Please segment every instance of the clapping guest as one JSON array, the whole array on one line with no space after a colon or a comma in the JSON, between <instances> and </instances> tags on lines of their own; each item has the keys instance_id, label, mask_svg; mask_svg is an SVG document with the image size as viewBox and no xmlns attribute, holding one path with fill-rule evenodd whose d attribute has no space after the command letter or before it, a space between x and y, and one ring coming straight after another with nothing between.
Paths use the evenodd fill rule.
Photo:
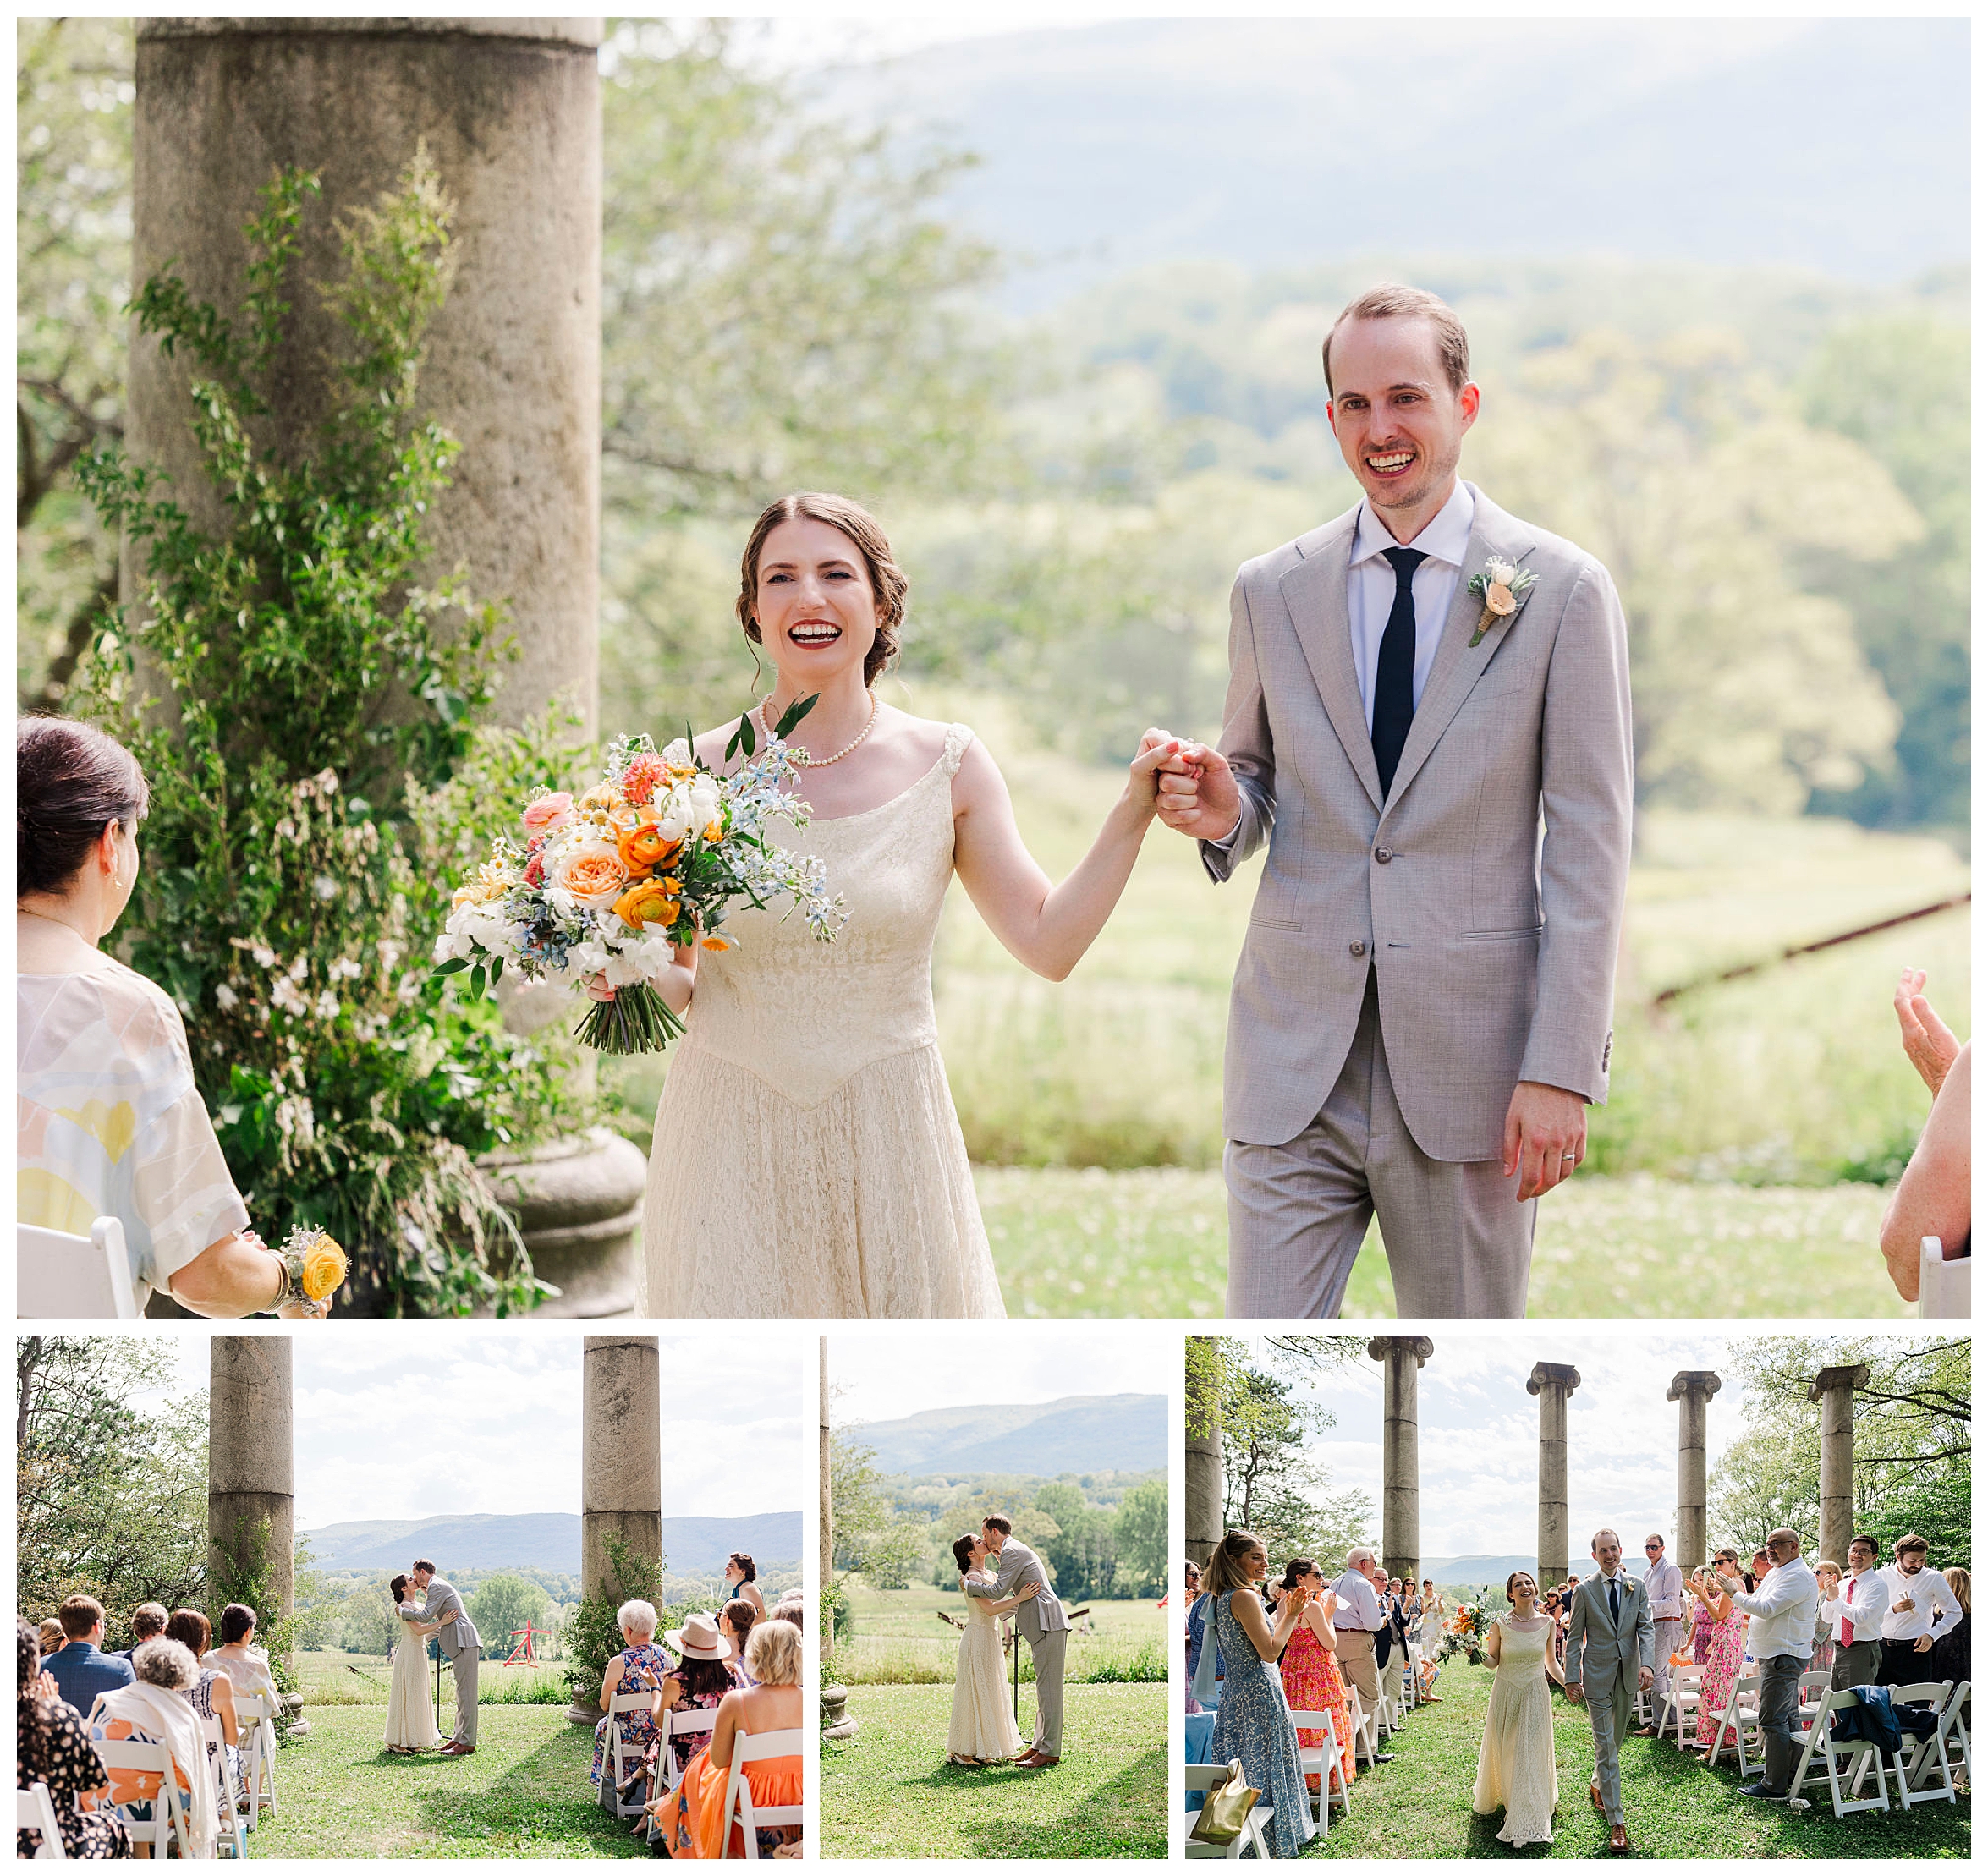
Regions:
<instances>
[{"instance_id":1,"label":"clapping guest","mask_svg":"<svg viewBox=\"0 0 1988 1876\"><path fill-rule=\"evenodd\" d=\"M732 1648L732 1671L734 1685L747 1686L753 1684L745 1659L746 1645L755 1622L755 1614L752 1603L737 1596L726 1603L719 1613L720 1630Z\"/></svg>"},{"instance_id":2,"label":"clapping guest","mask_svg":"<svg viewBox=\"0 0 1988 1876\"><path fill-rule=\"evenodd\" d=\"M113 739L91 727L51 716L17 724L18 1221L87 1237L95 1218L115 1215L123 1226L139 1310L161 1288L199 1315L233 1318L266 1310L292 1317L329 1312L294 1297L286 1264L255 1237L195 1085L182 1014L170 995L100 948L126 907L138 879L137 828L148 807L148 786L136 760Z\"/></svg>"},{"instance_id":3,"label":"clapping guest","mask_svg":"<svg viewBox=\"0 0 1988 1876\"><path fill-rule=\"evenodd\" d=\"M1720 1742L1719 1725L1744 1661L1747 1617L1731 1600L1745 1588L1737 1551L1730 1547L1719 1550L1710 1569L1694 1572L1685 1584L1688 1590L1710 1614L1711 1624L1695 1732L1695 1744L1707 1756Z\"/></svg>"},{"instance_id":4,"label":"clapping guest","mask_svg":"<svg viewBox=\"0 0 1988 1876\"><path fill-rule=\"evenodd\" d=\"M108 1778L77 1712L58 1697L52 1679L42 1670L38 1634L25 1621L17 1620L17 1789L24 1791L38 1782L47 1785L62 1844L49 1853L72 1859L102 1859L130 1856L130 1846L124 1823L114 1813L100 1807L108 1797ZM17 1831L17 1858L34 1858L41 1849L39 1835L29 1830Z\"/></svg>"},{"instance_id":5,"label":"clapping guest","mask_svg":"<svg viewBox=\"0 0 1988 1876\"><path fill-rule=\"evenodd\" d=\"M1879 1241L1893 1284L1905 1302L1919 1300L1923 1239L1936 1237L1949 1259L1968 1255L1971 1236L1971 1044L1961 1045L1925 998L1924 971L1907 970L1893 996L1904 1050L1934 1098L1927 1122L1903 1176L1888 1201Z\"/></svg>"},{"instance_id":6,"label":"clapping guest","mask_svg":"<svg viewBox=\"0 0 1988 1876\"><path fill-rule=\"evenodd\" d=\"M1797 1729L1800 1678L1812 1650L1818 1599L1817 1580L1803 1556L1799 1533L1785 1528L1771 1532L1767 1541L1770 1567L1755 1592L1735 1594L1731 1600L1750 1616L1749 1640L1760 1669L1759 1724L1764 1764L1758 1780L1739 1788L1741 1795L1762 1799L1785 1799L1788 1792L1799 1753Z\"/></svg>"},{"instance_id":7,"label":"clapping guest","mask_svg":"<svg viewBox=\"0 0 1988 1876\"><path fill-rule=\"evenodd\" d=\"M1879 1573L1886 1590L1886 1612L1881 1623L1881 1659L1877 1684L1887 1686L1907 1685L1925 1680L1936 1633L1958 1624L1963 1611L1943 1576L1926 1567L1929 1544L1924 1538L1908 1533L1894 1543L1894 1564Z\"/></svg>"},{"instance_id":8,"label":"clapping guest","mask_svg":"<svg viewBox=\"0 0 1988 1876\"><path fill-rule=\"evenodd\" d=\"M1809 1671L1832 1675L1836 1656L1837 1628L1831 1619L1831 1608L1840 1599L1842 1567L1831 1560L1821 1560L1814 1568L1818 1588L1818 1604Z\"/></svg>"},{"instance_id":9,"label":"clapping guest","mask_svg":"<svg viewBox=\"0 0 1988 1876\"><path fill-rule=\"evenodd\" d=\"M1288 1562L1282 1582L1288 1598L1297 1599L1300 1615L1278 1664L1288 1706L1293 1712L1328 1712L1331 1715L1345 1785L1349 1788L1355 1774L1353 1723L1345 1685L1334 1655L1336 1638L1331 1622L1336 1599L1311 1559L1295 1558ZM1297 1736L1301 1749L1320 1748L1326 1736L1321 1729L1299 1727ZM1307 1784L1315 1783L1313 1775L1307 1775Z\"/></svg>"},{"instance_id":10,"label":"clapping guest","mask_svg":"<svg viewBox=\"0 0 1988 1876\"><path fill-rule=\"evenodd\" d=\"M1822 1611L1835 1632L1831 1691L1877 1683L1881 1663L1882 1625L1889 1599L1886 1584L1877 1567L1879 1546L1875 1537L1859 1533L1848 1545L1848 1572L1842 1578L1837 1594Z\"/></svg>"},{"instance_id":11,"label":"clapping guest","mask_svg":"<svg viewBox=\"0 0 1988 1876\"><path fill-rule=\"evenodd\" d=\"M133 1665L123 1656L103 1653L105 1624L103 1606L92 1597L78 1594L65 1599L58 1615L67 1644L49 1659L47 1670L52 1676L61 1698L80 1714L87 1714L98 1695L130 1684L134 1677Z\"/></svg>"},{"instance_id":12,"label":"clapping guest","mask_svg":"<svg viewBox=\"0 0 1988 1876\"><path fill-rule=\"evenodd\" d=\"M198 1665L189 1650L179 1643L162 1636L142 1644L133 1655L134 1681L104 1695L89 1720L90 1737L101 1745L125 1741L164 1746L168 1750L189 1830L192 1857L211 1859L215 1856L218 1824L216 1780L211 1774L200 1721L187 1695L198 1685ZM148 1821L152 1814L140 1774L111 1770L110 1802L128 1808L139 1821Z\"/></svg>"},{"instance_id":13,"label":"clapping guest","mask_svg":"<svg viewBox=\"0 0 1988 1876\"><path fill-rule=\"evenodd\" d=\"M218 1720L230 1764L239 1768L239 1733L233 1682L224 1671L203 1663L211 1639L211 1626L205 1614L189 1607L173 1610L163 1624L163 1634L187 1648L199 1665L195 1686L185 1691L189 1701L201 1718ZM215 1758L214 1742L209 1742L209 1758Z\"/></svg>"},{"instance_id":14,"label":"clapping guest","mask_svg":"<svg viewBox=\"0 0 1988 1876\"><path fill-rule=\"evenodd\" d=\"M1331 1584L1337 1603L1334 1623L1337 1655L1345 1682L1359 1697L1364 1714L1376 1713L1380 1704L1380 1687L1376 1662L1383 1618L1380 1600L1370 1573L1377 1568L1372 1550L1358 1545L1348 1553L1346 1571ZM1392 1755L1377 1752L1375 1762L1387 1762Z\"/></svg>"},{"instance_id":15,"label":"clapping guest","mask_svg":"<svg viewBox=\"0 0 1988 1876\"><path fill-rule=\"evenodd\" d=\"M660 1735L658 1717L675 1664L654 1641L658 1619L652 1604L636 1599L622 1604L616 1617L625 1646L606 1665L598 1703L604 1716L598 1724L589 1782L598 1789L606 1773L609 1725L618 1717L623 1741L636 1750L637 1765L623 1777L618 1795L624 1798L641 1783L654 1757L653 1747ZM615 1714L611 1705L615 1698L647 1696L647 1704Z\"/></svg>"},{"instance_id":16,"label":"clapping guest","mask_svg":"<svg viewBox=\"0 0 1988 1876\"><path fill-rule=\"evenodd\" d=\"M766 1610L762 1594L756 1584L756 1569L752 1558L744 1552L731 1553L724 1574L724 1580L728 1598L743 1599L753 1606L755 1621L766 1620Z\"/></svg>"}]
</instances>

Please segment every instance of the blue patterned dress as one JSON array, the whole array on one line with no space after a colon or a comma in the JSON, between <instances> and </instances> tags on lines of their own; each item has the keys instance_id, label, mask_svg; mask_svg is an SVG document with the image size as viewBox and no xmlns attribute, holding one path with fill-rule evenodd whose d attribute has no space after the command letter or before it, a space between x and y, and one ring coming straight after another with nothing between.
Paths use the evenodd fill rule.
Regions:
<instances>
[{"instance_id":1,"label":"blue patterned dress","mask_svg":"<svg viewBox=\"0 0 1988 1876\"><path fill-rule=\"evenodd\" d=\"M1299 1742L1276 1664L1264 1662L1232 1612L1233 1590L1215 1599L1209 1626L1226 1670L1210 1751L1211 1763L1240 1762L1248 1783L1260 1792L1262 1802L1274 1807L1275 1818L1266 1838L1273 1857L1295 1857L1316 1833L1300 1764Z\"/></svg>"},{"instance_id":2,"label":"blue patterned dress","mask_svg":"<svg viewBox=\"0 0 1988 1876\"><path fill-rule=\"evenodd\" d=\"M623 1668L615 1691L618 1696L659 1691L675 1667L667 1652L651 1643L625 1648L619 1655ZM639 1709L620 1714L623 1743L640 1749L645 1761L660 1731L654 1713ZM597 1787L602 1780L609 1720L605 1714L596 1728L596 1743L590 1781Z\"/></svg>"}]
</instances>

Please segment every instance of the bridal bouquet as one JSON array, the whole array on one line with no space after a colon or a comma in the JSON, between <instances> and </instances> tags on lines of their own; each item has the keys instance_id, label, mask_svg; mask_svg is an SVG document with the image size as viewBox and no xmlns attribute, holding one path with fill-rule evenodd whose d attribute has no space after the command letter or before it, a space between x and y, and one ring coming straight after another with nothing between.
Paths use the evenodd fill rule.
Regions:
<instances>
[{"instance_id":1,"label":"bridal bouquet","mask_svg":"<svg viewBox=\"0 0 1988 1876\"><path fill-rule=\"evenodd\" d=\"M761 908L782 897L801 913L820 941L832 941L847 910L827 895L822 862L777 846L768 834L774 819L804 826L808 805L783 787L801 761L785 739L814 699L790 707L761 749L748 719L742 719L726 754L744 749L747 761L730 777L715 776L681 739L658 752L647 735L618 738L610 746L601 783L577 799L563 790L535 798L521 813L524 845L500 836L475 877L457 889L445 929L435 943L437 976L470 970L471 994L481 997L509 968L525 979L584 990L592 1001L574 1034L592 1047L619 1056L660 1050L684 1029L650 982L673 962L674 946L697 944L719 952L734 945L722 930L727 913L741 901Z\"/></svg>"},{"instance_id":2,"label":"bridal bouquet","mask_svg":"<svg viewBox=\"0 0 1988 1876\"><path fill-rule=\"evenodd\" d=\"M1444 1624L1444 1637L1441 1653L1444 1659L1458 1653L1464 1654L1471 1665L1481 1663L1484 1638L1482 1606L1477 1603L1461 1604Z\"/></svg>"}]
</instances>

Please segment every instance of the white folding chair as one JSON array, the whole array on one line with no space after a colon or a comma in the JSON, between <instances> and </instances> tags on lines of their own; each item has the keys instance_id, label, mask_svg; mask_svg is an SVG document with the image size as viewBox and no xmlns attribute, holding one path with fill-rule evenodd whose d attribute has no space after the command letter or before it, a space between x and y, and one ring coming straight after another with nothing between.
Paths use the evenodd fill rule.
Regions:
<instances>
[{"instance_id":1,"label":"white folding chair","mask_svg":"<svg viewBox=\"0 0 1988 1876\"><path fill-rule=\"evenodd\" d=\"M675 1789L682 1775L671 1742L678 1737L711 1731L715 1718L715 1709L689 1709L661 1715L664 1742L658 1753L657 1788L658 1795Z\"/></svg>"},{"instance_id":2,"label":"white folding chair","mask_svg":"<svg viewBox=\"0 0 1988 1876\"><path fill-rule=\"evenodd\" d=\"M1905 1769L1905 1789L1913 1793L1907 1806L1941 1796L1958 1796L1953 1776L1957 1765L1971 1775L1971 1756L1963 1714L1971 1690L1971 1682L1952 1683L1940 1709L1939 1725L1934 1734L1919 1743Z\"/></svg>"},{"instance_id":3,"label":"white folding chair","mask_svg":"<svg viewBox=\"0 0 1988 1876\"><path fill-rule=\"evenodd\" d=\"M1890 1769L1897 1780L1901 1807L1908 1812L1914 1804L1945 1799L1951 1803L1957 1801L1950 1764L1944 1751L1944 1724L1952 1684L1925 1682L1895 1687L1890 1690L1894 1711L1904 1705L1930 1706L1936 1715L1935 1731L1923 1741L1902 1732L1901 1745Z\"/></svg>"},{"instance_id":4,"label":"white folding chair","mask_svg":"<svg viewBox=\"0 0 1988 1876\"><path fill-rule=\"evenodd\" d=\"M755 1807L744 1767L751 1763L803 1754L806 1742L805 1729L797 1728L758 1734L736 1733L734 1736L724 1802L725 1831L721 1844L721 1860L729 1857L731 1829L735 1822L742 1829L744 1859L760 1861L757 1828L802 1824L805 1808L801 1803Z\"/></svg>"},{"instance_id":5,"label":"white folding chair","mask_svg":"<svg viewBox=\"0 0 1988 1876\"><path fill-rule=\"evenodd\" d=\"M32 1225L17 1225L17 1314L23 1319L133 1319L138 1316L123 1225L115 1216L96 1218L87 1237Z\"/></svg>"},{"instance_id":6,"label":"white folding chair","mask_svg":"<svg viewBox=\"0 0 1988 1876\"><path fill-rule=\"evenodd\" d=\"M1364 1759L1370 1769L1376 1764L1380 1747L1379 1731L1376 1714L1365 1710L1359 1692L1348 1686L1348 1696L1354 1727L1354 1747L1356 1766Z\"/></svg>"},{"instance_id":7,"label":"white folding chair","mask_svg":"<svg viewBox=\"0 0 1988 1876\"><path fill-rule=\"evenodd\" d=\"M215 1775L221 1827L217 1855L246 1861L247 1851L245 1824L239 1813L238 1785L228 1753L220 1718L202 1716L201 1729Z\"/></svg>"},{"instance_id":8,"label":"white folding chair","mask_svg":"<svg viewBox=\"0 0 1988 1876\"><path fill-rule=\"evenodd\" d=\"M1971 1257L1947 1260L1940 1238L1930 1236L1922 1239L1919 1314L1922 1319L1966 1319L1971 1315Z\"/></svg>"},{"instance_id":9,"label":"white folding chair","mask_svg":"<svg viewBox=\"0 0 1988 1876\"><path fill-rule=\"evenodd\" d=\"M1254 1807L1244 1829L1228 1846L1195 1841L1189 1835L1197 1813L1184 1813L1178 1827L1188 1860L1240 1860L1246 1846L1252 1847L1260 1862L1270 1860L1264 1831L1274 1819L1274 1805L1260 1803ZM1207 1792L1225 1783L1229 1775L1229 1765L1189 1764L1184 1767L1183 1790Z\"/></svg>"},{"instance_id":10,"label":"white folding chair","mask_svg":"<svg viewBox=\"0 0 1988 1876\"><path fill-rule=\"evenodd\" d=\"M1756 1673L1735 1677L1706 1764L1716 1766L1726 1747L1727 1732L1732 1734L1738 1769L1744 1780L1749 1770L1747 1753L1748 1732L1752 1729L1756 1753L1761 1749L1758 1733L1760 1676Z\"/></svg>"},{"instance_id":11,"label":"white folding chair","mask_svg":"<svg viewBox=\"0 0 1988 1876\"><path fill-rule=\"evenodd\" d=\"M637 1712L653 1712L659 1697L656 1689L611 1697L604 1744L601 1801L603 1810L610 1808L618 1818L639 1816L648 1801L648 1793L639 1791L633 1802L620 1796L624 1784L640 1768L646 1746L633 1742L623 1734L623 1716ZM658 1753L659 1774L663 1761L674 1762L667 1748ZM709 1714L704 1716L708 1727Z\"/></svg>"},{"instance_id":12,"label":"white folding chair","mask_svg":"<svg viewBox=\"0 0 1988 1876\"><path fill-rule=\"evenodd\" d=\"M246 1828L252 1832L256 1827L265 1804L272 1819L278 1814L275 1765L277 1749L275 1704L267 1695L246 1696L238 1690L234 1697L244 1766L243 1794L248 1802Z\"/></svg>"},{"instance_id":13,"label":"white folding chair","mask_svg":"<svg viewBox=\"0 0 1988 1876\"><path fill-rule=\"evenodd\" d=\"M1694 1737L1698 1711L1702 1700L1703 1665L1694 1663L1688 1665L1672 1665L1670 1675L1670 1684L1657 1728L1660 1738L1674 1729L1675 1743L1679 1750L1688 1749L1687 1727L1692 1728Z\"/></svg>"},{"instance_id":14,"label":"white folding chair","mask_svg":"<svg viewBox=\"0 0 1988 1876\"><path fill-rule=\"evenodd\" d=\"M17 1788L17 1829L37 1830L41 1841L31 1860L68 1860L49 1791L45 1782L36 1781L28 1788Z\"/></svg>"},{"instance_id":15,"label":"white folding chair","mask_svg":"<svg viewBox=\"0 0 1988 1876\"><path fill-rule=\"evenodd\" d=\"M118 1807L133 1844L148 1844L155 1859L163 1859L173 1846L183 1857L191 1855L184 1807L169 1749L166 1745L127 1740L92 1740L97 1756L115 1784L118 1771L134 1773L157 1782L157 1790L149 1794L151 1818L146 1821L135 1820L129 1812L132 1801Z\"/></svg>"},{"instance_id":16,"label":"white folding chair","mask_svg":"<svg viewBox=\"0 0 1988 1876\"><path fill-rule=\"evenodd\" d=\"M1796 1725L1798 1731L1806 1731L1830 1689L1832 1676L1829 1671L1809 1670L1801 1675L1799 1685Z\"/></svg>"},{"instance_id":17,"label":"white folding chair","mask_svg":"<svg viewBox=\"0 0 1988 1876\"><path fill-rule=\"evenodd\" d=\"M1318 1775L1320 1784L1314 1808L1315 1823L1321 1836L1328 1832L1331 1806L1335 1802L1348 1806L1350 1802L1333 1714L1327 1711L1292 1711L1289 1715L1294 1726L1300 1731L1323 1729L1323 1738L1319 1745L1308 1747L1300 1741L1299 1751L1302 1775Z\"/></svg>"},{"instance_id":18,"label":"white folding chair","mask_svg":"<svg viewBox=\"0 0 1988 1876\"><path fill-rule=\"evenodd\" d=\"M1861 1704L1853 1691L1845 1688L1826 1695L1808 1733L1789 1785L1790 1799L1802 1796L1808 1787L1821 1783L1827 1787L1832 1813L1838 1818L1857 1811L1891 1809L1884 1773L1875 1742L1864 1739L1837 1741L1831 1734L1831 1715ZM1857 1796L1868 1774L1876 1771L1877 1796L1862 1801Z\"/></svg>"}]
</instances>

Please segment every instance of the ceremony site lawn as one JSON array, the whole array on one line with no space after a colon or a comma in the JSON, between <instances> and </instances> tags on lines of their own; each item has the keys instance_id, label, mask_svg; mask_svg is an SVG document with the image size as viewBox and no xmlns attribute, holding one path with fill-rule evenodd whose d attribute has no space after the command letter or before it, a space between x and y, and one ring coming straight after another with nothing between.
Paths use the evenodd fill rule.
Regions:
<instances>
[{"instance_id":1,"label":"ceremony site lawn","mask_svg":"<svg viewBox=\"0 0 1988 1876\"><path fill-rule=\"evenodd\" d=\"M944 1748L953 1693L951 1685L865 1685L852 1688L848 1711L859 1724L856 1737L821 1743L822 1855L832 1857L1159 1857L1167 1855L1168 1687L1161 1682L1130 1685L1075 1684L1067 1687L1063 1757L1055 1768L1030 1772L1010 1766L975 1769L947 1765ZM1033 1691L1024 1686L1021 1731L1029 1736L1034 1718Z\"/></svg>"},{"instance_id":2,"label":"ceremony site lawn","mask_svg":"<svg viewBox=\"0 0 1988 1876\"><path fill-rule=\"evenodd\" d=\"M958 1590L925 1584L893 1592L872 1589L854 1577L848 1582L856 1631L853 1639L839 1640L827 1676L847 1686L943 1683L950 1692L961 1632L940 1620L940 1613L961 1617L965 1599ZM1089 1608L1089 1618L1078 1618L1065 1655L1068 1681L1163 1680L1167 1673L1165 1615L1151 1599L1131 1601L1093 1601L1070 1606ZM1024 1687L1032 1680L1032 1659L1024 1644L1020 1659Z\"/></svg>"},{"instance_id":3,"label":"ceremony site lawn","mask_svg":"<svg viewBox=\"0 0 1988 1876\"><path fill-rule=\"evenodd\" d=\"M1556 1693L1553 1707L1560 1801L1552 1844L1513 1850L1496 1840L1502 1813L1480 1819L1470 1810L1477 1757L1493 1672L1487 1667L1470 1668L1458 1657L1445 1665L1438 1687L1443 1699L1411 1713L1389 1743L1394 1761L1362 1773L1354 1782L1349 1815L1304 1852L1311 1857L1447 1857L1591 1858L1606 1854L1606 1826L1587 1795L1593 1760L1591 1735L1585 1714ZM1625 1818L1634 1852L1639 1857L1783 1858L1955 1857L1970 1856L1970 1801L1833 1817L1825 1796L1804 1812L1738 1796L1740 1779L1730 1758L1710 1770L1667 1743L1631 1737L1623 1746L1622 1764Z\"/></svg>"}]
</instances>

